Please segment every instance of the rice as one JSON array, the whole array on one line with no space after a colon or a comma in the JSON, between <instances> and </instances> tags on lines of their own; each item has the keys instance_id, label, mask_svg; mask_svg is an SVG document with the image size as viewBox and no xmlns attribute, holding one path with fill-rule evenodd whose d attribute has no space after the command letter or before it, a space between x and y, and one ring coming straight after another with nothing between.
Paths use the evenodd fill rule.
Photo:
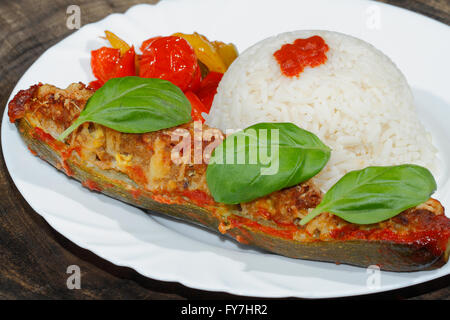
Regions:
<instances>
[{"instance_id":1,"label":"rice","mask_svg":"<svg viewBox=\"0 0 450 320\"><path fill-rule=\"evenodd\" d=\"M436 167L436 150L431 143L431 135L427 133L417 117L410 88L404 76L388 57L368 43L353 37L336 32L311 30L285 33L263 40L245 51L233 62L221 81L206 123L223 130L232 129L241 129L260 122L292 122L302 128L314 133L333 150L329 163L314 179L322 190L326 191L347 172L373 165L395 165L409 163L425 166L433 172ZM307 67L299 76L290 78L282 75L280 68L273 55L283 44L293 43L295 39L309 37L315 35L321 36L329 46L326 63L314 68Z\"/></svg>"}]
</instances>

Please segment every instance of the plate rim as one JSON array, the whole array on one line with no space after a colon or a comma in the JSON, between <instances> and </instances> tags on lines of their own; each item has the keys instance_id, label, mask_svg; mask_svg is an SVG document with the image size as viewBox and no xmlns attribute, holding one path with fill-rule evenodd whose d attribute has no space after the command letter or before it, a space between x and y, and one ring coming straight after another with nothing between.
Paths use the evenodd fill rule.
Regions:
<instances>
[{"instance_id":1,"label":"plate rim","mask_svg":"<svg viewBox=\"0 0 450 320\"><path fill-rule=\"evenodd\" d=\"M5 163L8 173L22 196L33 209L37 213L54 229L63 236L73 242L77 245L114 264L121 267L129 267L144 276L157 280L169 282L178 282L188 287L201 290L220 292L249 296L245 293L243 294L236 291L225 288L220 289L215 286L207 287L209 286L200 285L195 281L188 281L175 277L163 277L147 276L146 272L135 266L131 266L106 256L97 250L90 247L75 237L69 236L59 231L49 213L41 213L36 204L26 198L17 181L15 176L11 172L8 155L5 152L5 129L9 123L7 119L7 114L8 104L17 90L21 81L33 66L39 63L49 50L59 45L64 41L69 39L78 33L81 29L72 33L45 50L30 66L22 75L17 82L8 99L4 110L2 119L1 140L3 155ZM367 288L353 289L351 294L331 293L328 295L320 295L320 297L299 295L289 295L281 294L277 295L271 294L266 294L251 295L255 297L274 298L289 297L316 298L347 297L385 292L407 287L447 276L449 273L443 274L435 277L431 276L427 280L416 283L412 283L405 285L392 285L383 287L367 292ZM381 6L387 6L396 10L399 10L413 16L418 16L447 27L447 25L422 14L389 4L377 2L370 0L358 0L355 2L363 2L375 4ZM81 28L85 28L102 22L115 15L126 16L129 11L141 6L146 7L156 7L164 1L154 4L139 4L132 6L123 13L113 13L97 21L85 25ZM183 0L170 0L164 2L186 2Z\"/></svg>"}]
</instances>

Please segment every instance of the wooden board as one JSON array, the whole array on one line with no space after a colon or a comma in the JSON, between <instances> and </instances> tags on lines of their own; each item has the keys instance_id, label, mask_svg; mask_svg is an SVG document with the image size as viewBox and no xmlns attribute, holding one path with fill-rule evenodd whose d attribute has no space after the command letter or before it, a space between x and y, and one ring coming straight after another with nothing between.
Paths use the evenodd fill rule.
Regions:
<instances>
[{"instance_id":1,"label":"wooden board","mask_svg":"<svg viewBox=\"0 0 450 320\"><path fill-rule=\"evenodd\" d=\"M116 266L75 245L51 228L27 203L18 191L8 174L2 156L0 158L0 299L183 299L187 298L202 299L242 298L223 293L213 293L188 288L180 284L158 281L143 277L131 269ZM1 0L0 6L0 105L3 110L14 86L25 71L46 49L74 31L66 28L66 10L69 5L75 3L81 7L82 24L96 21L114 12L123 12L131 6L138 3L154 3L158 1L122 0ZM450 275L427 283L395 291L362 297L368 298L450 299ZM429 16L450 25L450 2L446 0L436 0L432 1L420 0L412 1L390 0L385 2L404 7ZM71 265L78 265L81 270L82 280L81 289L68 290L66 283L68 276L66 268Z\"/></svg>"}]
</instances>

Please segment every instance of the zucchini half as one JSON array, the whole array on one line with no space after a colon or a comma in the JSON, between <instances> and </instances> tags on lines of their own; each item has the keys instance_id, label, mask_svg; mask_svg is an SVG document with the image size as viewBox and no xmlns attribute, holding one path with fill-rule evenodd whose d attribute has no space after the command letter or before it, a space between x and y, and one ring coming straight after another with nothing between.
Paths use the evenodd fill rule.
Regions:
<instances>
[{"instance_id":1,"label":"zucchini half","mask_svg":"<svg viewBox=\"0 0 450 320\"><path fill-rule=\"evenodd\" d=\"M231 227L225 234L243 243L267 250L274 253L293 258L348 264L363 267L378 265L382 270L403 272L427 270L439 268L448 261L450 249L450 239L447 243L445 251L438 257L427 246L419 246L413 243L398 243L387 241L374 241L358 240L344 241L338 240L328 241L306 242L291 240L265 233L258 229L245 225ZM65 160L65 172L69 171L74 179L85 183L89 180L92 189L99 191L111 197L141 208L156 211L192 223L197 224L217 232L221 221L227 221L226 216L220 217L205 209L192 204L165 204L153 200L151 193L142 189L124 174L110 170L105 170L92 166L87 166L81 161ZM33 134L35 128L24 118L14 121L25 143L41 158L45 160L55 167L61 170L62 154L44 141L35 138Z\"/></svg>"}]
</instances>

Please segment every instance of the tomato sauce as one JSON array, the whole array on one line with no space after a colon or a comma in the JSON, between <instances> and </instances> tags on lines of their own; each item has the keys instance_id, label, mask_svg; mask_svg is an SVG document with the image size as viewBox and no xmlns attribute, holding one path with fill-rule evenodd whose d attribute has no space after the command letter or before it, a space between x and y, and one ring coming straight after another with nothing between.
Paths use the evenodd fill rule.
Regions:
<instances>
[{"instance_id":1,"label":"tomato sauce","mask_svg":"<svg viewBox=\"0 0 450 320\"><path fill-rule=\"evenodd\" d=\"M88 179L82 182L82 184L83 186L88 188L89 189L93 191L101 192L102 191L99 185L95 182L92 180Z\"/></svg>"},{"instance_id":2,"label":"tomato sauce","mask_svg":"<svg viewBox=\"0 0 450 320\"><path fill-rule=\"evenodd\" d=\"M62 151L65 147L64 143L61 142L57 140L52 136L40 128L39 127L35 127L33 133L32 132L33 137L47 144L53 149L56 151Z\"/></svg>"},{"instance_id":3,"label":"tomato sauce","mask_svg":"<svg viewBox=\"0 0 450 320\"><path fill-rule=\"evenodd\" d=\"M141 195L142 195L142 191L139 189L132 189L130 192L134 199L137 200L138 200Z\"/></svg>"},{"instance_id":4,"label":"tomato sauce","mask_svg":"<svg viewBox=\"0 0 450 320\"><path fill-rule=\"evenodd\" d=\"M148 182L147 178L144 171L142 167L137 165L133 165L135 166L131 166L128 168L128 172L130 176L130 178L140 185L141 185L145 186Z\"/></svg>"},{"instance_id":5,"label":"tomato sauce","mask_svg":"<svg viewBox=\"0 0 450 320\"><path fill-rule=\"evenodd\" d=\"M30 152L35 156L37 155L37 152L34 150L29 146L27 146Z\"/></svg>"},{"instance_id":6,"label":"tomato sauce","mask_svg":"<svg viewBox=\"0 0 450 320\"><path fill-rule=\"evenodd\" d=\"M69 148L65 151L63 151L61 157L64 161L68 159L72 154L73 151L77 152L77 153L81 158L81 148L80 146L76 146L76 147Z\"/></svg>"},{"instance_id":7,"label":"tomato sauce","mask_svg":"<svg viewBox=\"0 0 450 320\"><path fill-rule=\"evenodd\" d=\"M239 235L237 235L236 238L237 241L242 244L249 244L249 241L245 238Z\"/></svg>"},{"instance_id":8,"label":"tomato sauce","mask_svg":"<svg viewBox=\"0 0 450 320\"><path fill-rule=\"evenodd\" d=\"M81 151L81 147L76 147L67 149L64 143L57 140L52 136L40 128L39 127L35 127L32 134L34 138L39 140L49 145L52 149L61 153L61 165L65 172L69 176L73 176L74 174L67 162L67 160L71 155L74 150L80 155Z\"/></svg>"},{"instance_id":9,"label":"tomato sauce","mask_svg":"<svg viewBox=\"0 0 450 320\"><path fill-rule=\"evenodd\" d=\"M252 220L242 217L234 215L231 215L228 220L232 228L236 227L239 228L242 226L246 226L260 231L266 234L270 234L270 235L286 239L291 240L293 239L295 234L299 229L294 225L287 225L280 229L275 228L262 225Z\"/></svg>"},{"instance_id":10,"label":"tomato sauce","mask_svg":"<svg viewBox=\"0 0 450 320\"><path fill-rule=\"evenodd\" d=\"M206 193L200 190L192 190L194 191L188 190L182 191L182 195L188 198L194 202L196 204L200 206L214 205L216 203L215 202L211 196L210 196Z\"/></svg>"},{"instance_id":11,"label":"tomato sauce","mask_svg":"<svg viewBox=\"0 0 450 320\"><path fill-rule=\"evenodd\" d=\"M271 213L265 209L262 208L258 208L256 212L255 213L256 216L259 216L263 218L268 220L271 219Z\"/></svg>"},{"instance_id":12,"label":"tomato sauce","mask_svg":"<svg viewBox=\"0 0 450 320\"><path fill-rule=\"evenodd\" d=\"M348 225L342 228L331 231L331 238L338 240L358 240L387 241L404 244L412 244L421 247L427 247L437 256L441 255L445 250L450 237L450 221L443 214L426 219L427 221L420 221L419 227L413 231L404 234L396 233L389 229L385 229L375 228L361 231L357 225Z\"/></svg>"},{"instance_id":13,"label":"tomato sauce","mask_svg":"<svg viewBox=\"0 0 450 320\"><path fill-rule=\"evenodd\" d=\"M181 202L177 200L168 198L161 195L155 194L157 195L153 195L152 198L153 200L159 203L166 204L181 204L182 202L181 200Z\"/></svg>"},{"instance_id":14,"label":"tomato sauce","mask_svg":"<svg viewBox=\"0 0 450 320\"><path fill-rule=\"evenodd\" d=\"M327 58L325 53L330 49L321 36L313 36L306 39L297 39L291 44L286 44L273 54L280 66L282 74L289 77L299 76L305 67L316 67L326 62Z\"/></svg>"},{"instance_id":15,"label":"tomato sauce","mask_svg":"<svg viewBox=\"0 0 450 320\"><path fill-rule=\"evenodd\" d=\"M80 157L81 155L81 147L77 146L79 147L76 147L70 148L62 152L61 151L61 156L62 166L64 170L68 176L74 176L74 172L73 171L69 166L67 162L67 161L72 154L73 150L77 152Z\"/></svg>"}]
</instances>

